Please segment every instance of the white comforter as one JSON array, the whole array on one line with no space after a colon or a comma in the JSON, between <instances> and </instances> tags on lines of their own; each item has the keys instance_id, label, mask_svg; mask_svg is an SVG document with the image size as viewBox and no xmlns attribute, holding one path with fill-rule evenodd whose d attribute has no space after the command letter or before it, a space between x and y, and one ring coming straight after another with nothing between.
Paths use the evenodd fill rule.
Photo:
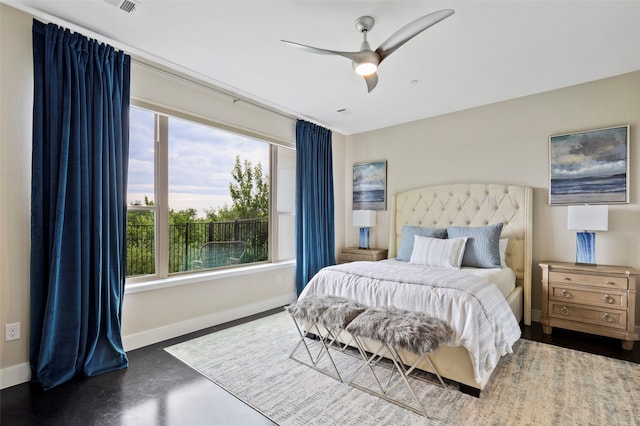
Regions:
<instances>
[{"instance_id":1,"label":"white comforter","mask_svg":"<svg viewBox=\"0 0 640 426\"><path fill-rule=\"evenodd\" d=\"M455 330L455 340L450 346L463 346L468 350L474 370L475 380L480 384L491 374L501 356L512 352L512 346L519 338L521 333L517 320L499 289L483 277L460 270L420 266L392 260L378 262L354 262L324 268L313 277L303 291L300 298L314 294L334 295L356 300L370 307L389 306L415 311L420 311L445 321Z\"/></svg>"}]
</instances>

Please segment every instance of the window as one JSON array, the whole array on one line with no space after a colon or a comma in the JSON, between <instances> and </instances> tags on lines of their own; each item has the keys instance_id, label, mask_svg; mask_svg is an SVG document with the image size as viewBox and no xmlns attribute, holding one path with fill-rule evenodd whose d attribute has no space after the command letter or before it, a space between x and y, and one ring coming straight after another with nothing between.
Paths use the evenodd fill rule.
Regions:
<instances>
[{"instance_id":1,"label":"window","mask_svg":"<svg viewBox=\"0 0 640 426\"><path fill-rule=\"evenodd\" d=\"M155 275L156 271L155 251L156 247L156 223L157 211L154 201L156 192L155 187L155 121L157 117L153 112L131 107L130 112L130 136L127 199L128 208L127 221L127 276L136 275Z\"/></svg>"},{"instance_id":2,"label":"window","mask_svg":"<svg viewBox=\"0 0 640 426\"><path fill-rule=\"evenodd\" d=\"M293 206L294 189L290 180L295 178L295 152L291 149L218 128L201 118L131 107L130 122L130 143L128 193L127 277L131 279L161 278L180 273L192 273L293 257ZM282 187L282 191L272 190L272 182ZM272 205L276 220L272 225ZM281 169L280 178L273 176Z\"/></svg>"}]
</instances>

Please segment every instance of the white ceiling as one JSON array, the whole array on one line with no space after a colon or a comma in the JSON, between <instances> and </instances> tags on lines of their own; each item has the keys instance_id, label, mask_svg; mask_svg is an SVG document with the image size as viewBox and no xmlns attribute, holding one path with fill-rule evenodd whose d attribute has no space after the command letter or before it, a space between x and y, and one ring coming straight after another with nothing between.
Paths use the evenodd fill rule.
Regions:
<instances>
[{"instance_id":1,"label":"white ceiling","mask_svg":"<svg viewBox=\"0 0 640 426\"><path fill-rule=\"evenodd\" d=\"M640 70L640 1L309 1L209 1L141 0L137 10L129 15L111 4L119 0L86 0L82 1L31 1L5 2L35 15L107 42L136 56L159 62L285 113L309 120L344 134L357 133ZM315 55L281 43L283 39L332 50L359 51L361 36L353 24L359 16L370 15L377 21L368 38L373 50L398 29L420 16L445 8L455 9L455 14L418 35L391 55L380 65L378 86L369 94L363 79L354 73L348 60L337 56Z\"/></svg>"}]
</instances>

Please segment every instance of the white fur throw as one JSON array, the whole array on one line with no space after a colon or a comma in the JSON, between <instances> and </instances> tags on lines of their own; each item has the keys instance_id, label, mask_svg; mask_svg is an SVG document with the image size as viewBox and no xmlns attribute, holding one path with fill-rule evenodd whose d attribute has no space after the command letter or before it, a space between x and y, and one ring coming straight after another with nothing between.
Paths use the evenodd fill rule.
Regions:
<instances>
[{"instance_id":1,"label":"white fur throw","mask_svg":"<svg viewBox=\"0 0 640 426\"><path fill-rule=\"evenodd\" d=\"M358 316L345 329L352 335L369 338L386 343L395 349L403 349L419 355L434 352L439 346L452 340L454 333L450 326L443 321L423 313L404 310L392 307L380 307L376 308L370 308Z\"/></svg>"},{"instance_id":2,"label":"white fur throw","mask_svg":"<svg viewBox=\"0 0 640 426\"><path fill-rule=\"evenodd\" d=\"M328 328L344 328L357 316L366 310L366 306L351 300L335 296L308 296L293 303L285 308L295 318L300 321L309 321L323 325Z\"/></svg>"}]
</instances>

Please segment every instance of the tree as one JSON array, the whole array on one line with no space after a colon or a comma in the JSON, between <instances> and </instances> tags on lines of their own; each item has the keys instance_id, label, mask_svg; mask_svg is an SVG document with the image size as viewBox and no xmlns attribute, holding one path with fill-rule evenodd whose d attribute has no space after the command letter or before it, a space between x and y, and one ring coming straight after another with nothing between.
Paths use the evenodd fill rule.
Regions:
<instances>
[{"instance_id":1,"label":"tree","mask_svg":"<svg viewBox=\"0 0 640 426\"><path fill-rule=\"evenodd\" d=\"M244 160L244 167L242 167L239 156L236 156L235 166L232 172L232 176L236 182L229 185L230 193L233 203L231 208L238 218L255 218L268 216L268 204L269 198L267 177L263 177L262 165L259 162L254 168L249 160Z\"/></svg>"},{"instance_id":2,"label":"tree","mask_svg":"<svg viewBox=\"0 0 640 426\"><path fill-rule=\"evenodd\" d=\"M169 224L171 225L180 224L184 224L190 222L197 222L197 210L194 208L187 208L187 209L176 211L173 209L169 209Z\"/></svg>"},{"instance_id":3,"label":"tree","mask_svg":"<svg viewBox=\"0 0 640 426\"><path fill-rule=\"evenodd\" d=\"M229 183L229 188L232 201L231 207L226 204L217 210L213 209L209 209L205 210L207 220L214 221L223 221L239 219L251 219L268 217L269 211L269 180L268 175L264 175L261 163L259 161L254 167L248 159L241 162L240 157L236 155L235 164L231 174L234 181Z\"/></svg>"},{"instance_id":4,"label":"tree","mask_svg":"<svg viewBox=\"0 0 640 426\"><path fill-rule=\"evenodd\" d=\"M268 259L268 222L265 220L259 221L255 219L266 219L269 215L269 177L263 173L262 165L258 162L254 167L249 160L240 161L240 156L236 156L234 168L231 173L233 180L229 185L232 202L231 207L227 204L217 210L213 209L206 210L207 220L214 222L236 221L242 219L254 219L252 228L240 230L241 235L236 234L234 238L245 242L247 250L242 259L243 264ZM228 236L221 238L228 240Z\"/></svg>"},{"instance_id":5,"label":"tree","mask_svg":"<svg viewBox=\"0 0 640 426\"><path fill-rule=\"evenodd\" d=\"M127 215L127 276L154 273L155 268L154 259L155 244L154 231L154 215L152 211L138 210L128 210ZM144 202L137 200L131 203L132 206L153 206L154 202L149 200L148 196L145 196Z\"/></svg>"}]
</instances>

